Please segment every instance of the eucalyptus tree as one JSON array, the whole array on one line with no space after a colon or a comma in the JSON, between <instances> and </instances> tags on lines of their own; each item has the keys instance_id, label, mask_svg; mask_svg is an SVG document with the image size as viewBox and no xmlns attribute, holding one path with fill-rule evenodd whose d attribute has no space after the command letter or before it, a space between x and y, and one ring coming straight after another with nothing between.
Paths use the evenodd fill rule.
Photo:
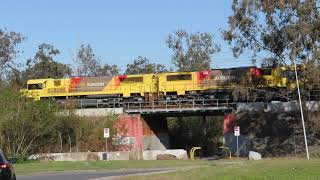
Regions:
<instances>
[{"instance_id":1,"label":"eucalyptus tree","mask_svg":"<svg viewBox=\"0 0 320 180\"><path fill-rule=\"evenodd\" d=\"M140 56L134 60L132 64L127 64L127 68L125 72L125 74L144 74L153 73L157 74L158 73L166 72L168 71L165 67L165 66L161 64L153 63L147 58L145 57Z\"/></svg>"},{"instance_id":2,"label":"eucalyptus tree","mask_svg":"<svg viewBox=\"0 0 320 180\"><path fill-rule=\"evenodd\" d=\"M200 32L196 33L189 33L184 30L177 30L169 35L166 41L167 46L173 51L172 58L172 63L176 66L178 71L188 71L205 70L210 69L210 65L212 61L212 55L220 51L220 47L214 41L213 35L209 33L205 32L201 33Z\"/></svg>"}]
</instances>

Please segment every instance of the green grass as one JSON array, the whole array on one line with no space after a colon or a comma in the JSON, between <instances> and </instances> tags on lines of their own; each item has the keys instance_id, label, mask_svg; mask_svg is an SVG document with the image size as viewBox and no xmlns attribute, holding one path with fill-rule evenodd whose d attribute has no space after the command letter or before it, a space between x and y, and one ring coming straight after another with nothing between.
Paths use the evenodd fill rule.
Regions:
<instances>
[{"instance_id":1,"label":"green grass","mask_svg":"<svg viewBox=\"0 0 320 180\"><path fill-rule=\"evenodd\" d=\"M312 160L308 161L303 159L270 159L272 160L250 161L240 161L233 164L212 164L208 166L201 166L197 168L190 170L183 170L176 172L172 173L133 177L128 177L123 179L129 180L134 179L143 180L147 179L160 180L184 180L188 179L219 180L276 180L296 180L301 179L312 180L316 180L320 179L320 159Z\"/></svg>"},{"instance_id":2,"label":"green grass","mask_svg":"<svg viewBox=\"0 0 320 180\"><path fill-rule=\"evenodd\" d=\"M152 168L169 167L186 166L203 165L207 165L208 163L204 161L196 161L172 160L150 161L138 161L133 160L129 161L106 161L84 162L41 162L35 161L37 162L30 162L19 164L14 164L14 167L17 174L33 173L38 172L66 171L77 170L99 170L104 169L106 170L132 168Z\"/></svg>"}]
</instances>

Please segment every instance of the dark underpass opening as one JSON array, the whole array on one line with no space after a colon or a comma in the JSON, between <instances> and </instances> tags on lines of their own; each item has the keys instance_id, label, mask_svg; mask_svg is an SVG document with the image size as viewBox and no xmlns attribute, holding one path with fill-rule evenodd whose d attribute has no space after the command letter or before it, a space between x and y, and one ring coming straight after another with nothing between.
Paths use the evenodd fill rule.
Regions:
<instances>
[{"instance_id":1,"label":"dark underpass opening","mask_svg":"<svg viewBox=\"0 0 320 180\"><path fill-rule=\"evenodd\" d=\"M217 114L204 114L200 116L198 115L185 115L181 114L177 115L144 115L142 116L146 123L158 138L165 147L167 149L185 149L189 153L192 147L201 147L200 156L204 157L208 157L220 154L219 153L219 147L223 145L223 125L224 113ZM148 149L148 143L145 148Z\"/></svg>"},{"instance_id":2,"label":"dark underpass opening","mask_svg":"<svg viewBox=\"0 0 320 180\"><path fill-rule=\"evenodd\" d=\"M223 116L191 116L187 117L167 117L168 129L170 140L170 148L175 149L185 149L188 153L192 147L201 147L200 155L205 157L210 156L217 155L219 152L219 147L223 145Z\"/></svg>"}]
</instances>

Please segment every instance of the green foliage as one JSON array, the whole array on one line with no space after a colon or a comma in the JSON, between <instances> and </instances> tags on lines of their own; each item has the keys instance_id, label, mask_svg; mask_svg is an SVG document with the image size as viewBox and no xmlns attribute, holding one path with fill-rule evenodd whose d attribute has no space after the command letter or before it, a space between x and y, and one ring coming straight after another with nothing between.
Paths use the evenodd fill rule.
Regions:
<instances>
[{"instance_id":1,"label":"green foliage","mask_svg":"<svg viewBox=\"0 0 320 180\"><path fill-rule=\"evenodd\" d=\"M16 154L24 155L36 149L37 148L36 143L40 138L51 132L50 123L54 114L54 109L49 109L48 102L42 101L32 101L21 96L21 94L16 92L9 89L0 89L0 143L3 148L12 155L18 155Z\"/></svg>"},{"instance_id":2,"label":"green foliage","mask_svg":"<svg viewBox=\"0 0 320 180\"><path fill-rule=\"evenodd\" d=\"M25 39L21 34L13 31L8 31L0 29L0 70L2 71L6 68L11 66L12 64L12 60L14 59L17 52L16 47L19 44Z\"/></svg>"},{"instance_id":3,"label":"green foliage","mask_svg":"<svg viewBox=\"0 0 320 180\"><path fill-rule=\"evenodd\" d=\"M300 62L315 61L319 60L320 23L319 12L319 1L312 0L302 1L293 0L285 1L281 0L277 1L256 1L241 0L237 1L233 1L232 7L233 13L228 20L229 28L223 32L224 38L232 46L233 54L237 57L246 51L245 50L253 51L253 55L252 59L256 61L257 55L263 57L268 61L273 58L275 64L282 64L289 60L300 60Z\"/></svg>"},{"instance_id":4,"label":"green foliage","mask_svg":"<svg viewBox=\"0 0 320 180\"><path fill-rule=\"evenodd\" d=\"M65 64L57 62L55 59L55 56L59 55L60 51L54 47L55 46L48 44L44 43L40 45L39 44L39 48L35 55L33 59L29 59L27 62L27 67L26 69L22 74L23 77L26 78L24 82L29 79L54 78L61 78L66 76L71 75L71 70L69 66Z\"/></svg>"},{"instance_id":5,"label":"green foliage","mask_svg":"<svg viewBox=\"0 0 320 180\"><path fill-rule=\"evenodd\" d=\"M188 33L184 30L179 30L169 35L166 42L169 48L173 51L172 60L173 64L177 67L177 70L181 72L186 71L208 70L211 66L211 55L215 53L221 51L218 45L214 43L213 37L210 33L204 32L206 33Z\"/></svg>"},{"instance_id":6,"label":"green foliage","mask_svg":"<svg viewBox=\"0 0 320 180\"><path fill-rule=\"evenodd\" d=\"M9 31L0 29L0 84L1 86L1 82L7 78L5 74L6 73L10 72L10 71L16 64L14 63L15 57L18 52L18 49L17 51L16 46L22 42L25 38L19 33L13 31Z\"/></svg>"},{"instance_id":7,"label":"green foliage","mask_svg":"<svg viewBox=\"0 0 320 180\"><path fill-rule=\"evenodd\" d=\"M282 0L276 1L257 1L240 0L233 1L232 8L233 12L228 21L229 26L227 30L223 31L224 39L231 45L235 58L246 52L253 52L252 60L256 61L259 56L264 58L261 60L263 65L270 66L296 62L303 64L305 68L303 74L303 79L299 81L304 83L304 89L319 89L320 85L319 71L320 49L320 21L319 0L308 0L304 1L290 0L286 1ZM310 134L310 139L319 138L319 112L305 112L307 129ZM306 96L302 99L307 99ZM304 95L302 90L302 95Z\"/></svg>"},{"instance_id":8,"label":"green foliage","mask_svg":"<svg viewBox=\"0 0 320 180\"><path fill-rule=\"evenodd\" d=\"M44 101L36 101L23 97L20 93L7 88L2 88L0 91L0 145L10 156L23 157L34 153L47 152L59 152L82 151L102 151L105 146L105 141L103 138L103 128L108 126L111 130L111 137L116 133L113 127L116 117L112 115L96 119L76 116L71 112L68 114L57 113L62 111L54 102ZM110 142L110 150L112 147L112 142Z\"/></svg>"},{"instance_id":9,"label":"green foliage","mask_svg":"<svg viewBox=\"0 0 320 180\"><path fill-rule=\"evenodd\" d=\"M89 44L85 45L86 44L81 44L75 55L74 60L76 64L75 71L75 75L80 76L114 76L118 74L119 73L119 69L116 65L112 65L104 64L106 65L101 65L101 59L95 55L93 48Z\"/></svg>"},{"instance_id":10,"label":"green foliage","mask_svg":"<svg viewBox=\"0 0 320 180\"><path fill-rule=\"evenodd\" d=\"M140 57L136 58L132 64L127 64L127 68L125 74L129 74L127 75L134 74L148 74L153 73L157 74L158 73L166 72L168 71L165 67L165 66L161 64L151 63L149 59L145 57L139 56Z\"/></svg>"},{"instance_id":11,"label":"green foliage","mask_svg":"<svg viewBox=\"0 0 320 180\"><path fill-rule=\"evenodd\" d=\"M91 118L83 117L79 119L79 123L77 124L76 131L77 142L76 146L78 151L104 151L105 149L105 139L103 136L103 128L109 128L110 130L110 137L108 143L108 150L112 150L116 148L117 147L113 145L113 138L117 136L117 131L114 125L117 119L117 116L113 115L108 115L105 117L101 117Z\"/></svg>"},{"instance_id":12,"label":"green foliage","mask_svg":"<svg viewBox=\"0 0 320 180\"><path fill-rule=\"evenodd\" d=\"M99 74L97 75L106 76L115 76L119 74L119 69L117 65L113 64L113 65L106 64L102 66L101 66L99 70Z\"/></svg>"}]
</instances>

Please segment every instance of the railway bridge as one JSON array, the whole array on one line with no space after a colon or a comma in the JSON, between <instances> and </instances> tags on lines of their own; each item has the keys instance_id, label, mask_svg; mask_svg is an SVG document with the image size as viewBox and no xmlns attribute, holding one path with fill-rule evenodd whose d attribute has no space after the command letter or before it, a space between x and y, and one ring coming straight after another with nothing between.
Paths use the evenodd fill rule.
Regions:
<instances>
[{"instance_id":1,"label":"railway bridge","mask_svg":"<svg viewBox=\"0 0 320 180\"><path fill-rule=\"evenodd\" d=\"M233 120L235 119L231 114L240 114L243 112L247 112L255 114L286 113L297 113L299 107L296 101L286 102L276 102L264 103L260 102L252 103L236 103L226 99L206 99L184 100L170 100L150 102L127 102L120 104L116 103L104 102L100 100L83 100L77 103L78 105L75 113L81 116L104 116L111 113L119 115L119 121L126 124L127 130L127 140L126 142L134 147L147 150L161 150L170 149L170 140L167 119L169 117L178 117L199 116L205 118L212 116L220 116L224 117L223 128L225 143L231 147L234 141L232 133L234 125L239 124ZM310 110L315 110L319 109L319 102L311 101L306 103L306 107ZM240 137L245 144L245 137ZM245 146L243 146L243 151L246 151ZM63 104L67 107L69 105Z\"/></svg>"}]
</instances>

